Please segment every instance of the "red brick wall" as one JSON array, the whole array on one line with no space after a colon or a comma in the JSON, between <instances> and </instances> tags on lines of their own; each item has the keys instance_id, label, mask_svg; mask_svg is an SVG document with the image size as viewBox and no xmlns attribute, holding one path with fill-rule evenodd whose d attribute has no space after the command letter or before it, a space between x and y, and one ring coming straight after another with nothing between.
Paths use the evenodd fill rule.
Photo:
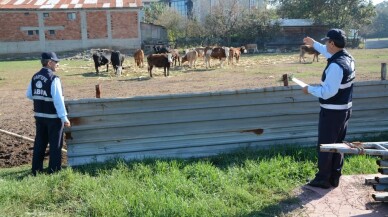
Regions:
<instances>
[{"instance_id":1,"label":"red brick wall","mask_svg":"<svg viewBox=\"0 0 388 217\"><path fill-rule=\"evenodd\" d=\"M38 27L38 15L35 13L26 13L23 12L19 13L0 13L0 24L1 28L0 35L0 41L8 42L23 41L39 41L39 35L36 35L35 30L33 35L28 35L26 31L21 31L19 27L25 27L29 26L34 27Z\"/></svg>"},{"instance_id":2,"label":"red brick wall","mask_svg":"<svg viewBox=\"0 0 388 217\"><path fill-rule=\"evenodd\" d=\"M37 13L33 12L26 13L22 12L13 12L11 13L0 13L0 24L1 28L0 35L0 41L4 42L31 41L39 41L39 34L38 36L34 30L34 35L28 35L28 31L21 31L19 27L39 27ZM49 12L49 16L44 18L45 34L46 40L82 40L81 27L81 20L80 13L76 12L76 20L68 20L67 12ZM112 38L116 39L135 38L139 37L138 26L138 13L134 11L129 12L123 11L111 11L111 16ZM104 39L108 38L106 11L94 11L90 12L86 12L87 32L87 39ZM64 30L52 29L50 30L55 30L55 35L49 34L50 26L56 27L63 26Z\"/></svg>"},{"instance_id":3,"label":"red brick wall","mask_svg":"<svg viewBox=\"0 0 388 217\"><path fill-rule=\"evenodd\" d=\"M46 40L81 40L81 20L80 15L77 11L76 14L76 19L74 20L69 20L67 16L67 12L49 12L49 17L45 17L44 20L44 25L48 30L46 30L45 33ZM55 30L55 34L51 35L48 31L50 26L63 26L65 30L62 30L52 29Z\"/></svg>"},{"instance_id":4,"label":"red brick wall","mask_svg":"<svg viewBox=\"0 0 388 217\"><path fill-rule=\"evenodd\" d=\"M86 13L87 27L87 38L90 39L101 39L108 38L107 25L106 12L104 11L97 11L95 12L88 12Z\"/></svg>"},{"instance_id":5,"label":"red brick wall","mask_svg":"<svg viewBox=\"0 0 388 217\"><path fill-rule=\"evenodd\" d=\"M114 39L133 38L137 38L138 36L138 19L137 12L113 12L112 10L111 14L112 38Z\"/></svg>"}]
</instances>

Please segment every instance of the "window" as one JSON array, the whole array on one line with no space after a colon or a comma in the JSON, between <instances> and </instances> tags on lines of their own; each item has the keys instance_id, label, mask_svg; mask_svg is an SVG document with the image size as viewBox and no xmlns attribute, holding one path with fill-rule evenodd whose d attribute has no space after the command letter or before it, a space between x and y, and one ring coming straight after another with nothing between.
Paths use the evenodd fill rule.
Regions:
<instances>
[{"instance_id":1,"label":"window","mask_svg":"<svg viewBox=\"0 0 388 217\"><path fill-rule=\"evenodd\" d=\"M35 35L39 35L39 30L28 30L27 33L29 36Z\"/></svg>"},{"instance_id":2,"label":"window","mask_svg":"<svg viewBox=\"0 0 388 217\"><path fill-rule=\"evenodd\" d=\"M70 12L66 14L68 15L67 16L68 20L76 20L76 13L74 12Z\"/></svg>"},{"instance_id":3,"label":"window","mask_svg":"<svg viewBox=\"0 0 388 217\"><path fill-rule=\"evenodd\" d=\"M193 2L190 0L170 0L168 4L169 7L175 9L178 13L184 17L191 17L193 8Z\"/></svg>"},{"instance_id":4,"label":"window","mask_svg":"<svg viewBox=\"0 0 388 217\"><path fill-rule=\"evenodd\" d=\"M29 15L29 12L25 12L24 15L27 16Z\"/></svg>"},{"instance_id":5,"label":"window","mask_svg":"<svg viewBox=\"0 0 388 217\"><path fill-rule=\"evenodd\" d=\"M43 13L43 17L46 18L50 17L49 16L49 13Z\"/></svg>"},{"instance_id":6,"label":"window","mask_svg":"<svg viewBox=\"0 0 388 217\"><path fill-rule=\"evenodd\" d=\"M51 35L55 35L55 30L49 30L49 34Z\"/></svg>"},{"instance_id":7,"label":"window","mask_svg":"<svg viewBox=\"0 0 388 217\"><path fill-rule=\"evenodd\" d=\"M257 0L250 0L249 3L249 9L257 9L258 8L258 4Z\"/></svg>"}]
</instances>

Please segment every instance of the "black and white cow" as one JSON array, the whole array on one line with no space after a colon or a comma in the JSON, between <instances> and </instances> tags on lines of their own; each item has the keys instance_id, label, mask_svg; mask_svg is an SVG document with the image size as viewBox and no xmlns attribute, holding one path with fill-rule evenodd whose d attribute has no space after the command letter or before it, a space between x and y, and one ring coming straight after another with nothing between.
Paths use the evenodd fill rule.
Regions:
<instances>
[{"instance_id":1,"label":"black and white cow","mask_svg":"<svg viewBox=\"0 0 388 217\"><path fill-rule=\"evenodd\" d=\"M108 66L107 67L106 71L108 72L109 66L109 64L111 60L111 54L112 52L108 50L96 50L92 55L93 60L95 65L96 74L99 74L99 67L104 65Z\"/></svg>"},{"instance_id":2,"label":"black and white cow","mask_svg":"<svg viewBox=\"0 0 388 217\"><path fill-rule=\"evenodd\" d=\"M119 52L121 51L112 51L111 56L111 63L114 69L115 75L116 75L120 76L121 74L122 69L122 65L124 61L125 57L124 55Z\"/></svg>"}]
</instances>

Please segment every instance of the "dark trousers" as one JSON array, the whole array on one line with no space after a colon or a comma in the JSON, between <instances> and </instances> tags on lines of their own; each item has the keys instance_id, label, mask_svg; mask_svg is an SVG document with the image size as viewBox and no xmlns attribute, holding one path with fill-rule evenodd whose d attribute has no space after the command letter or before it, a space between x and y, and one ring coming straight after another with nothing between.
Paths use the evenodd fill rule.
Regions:
<instances>
[{"instance_id":1,"label":"dark trousers","mask_svg":"<svg viewBox=\"0 0 388 217\"><path fill-rule=\"evenodd\" d=\"M35 117L36 123L36 133L33 152L32 167L32 172L34 176L38 172L43 172L43 163L46 149L48 144L50 145L49 148L50 151L49 156L49 161L48 172L52 173L61 169L61 165L62 155L61 151L63 144L63 132L64 126L59 118L47 118Z\"/></svg>"},{"instance_id":2,"label":"dark trousers","mask_svg":"<svg viewBox=\"0 0 388 217\"><path fill-rule=\"evenodd\" d=\"M319 117L318 134L318 168L319 170L315 177L320 180L327 180L327 181L331 178L340 178L343 164L343 154L340 153L322 152L319 151L319 145L321 144L342 143L346 135L348 123L348 121L351 115L352 111L351 109L347 110L332 110L321 108Z\"/></svg>"}]
</instances>

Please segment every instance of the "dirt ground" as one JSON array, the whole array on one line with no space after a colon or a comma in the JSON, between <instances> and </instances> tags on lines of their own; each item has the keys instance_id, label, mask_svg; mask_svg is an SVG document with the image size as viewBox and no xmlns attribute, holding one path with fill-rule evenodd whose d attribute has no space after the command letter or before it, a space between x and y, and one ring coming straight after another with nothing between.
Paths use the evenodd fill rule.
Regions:
<instances>
[{"instance_id":1,"label":"dirt ground","mask_svg":"<svg viewBox=\"0 0 388 217\"><path fill-rule=\"evenodd\" d=\"M376 176L381 177L385 177L380 174L371 174L369 175L347 175L341 177L340 185L336 188L322 189L305 185L300 188L294 190L294 193L299 200L299 204L294 204L293 207L289 207L286 216L295 217L346 217L350 216L367 217L388 217L388 203L384 203L373 200L372 194L378 193L373 188L371 184L365 184L365 179L374 179Z\"/></svg>"}]
</instances>

